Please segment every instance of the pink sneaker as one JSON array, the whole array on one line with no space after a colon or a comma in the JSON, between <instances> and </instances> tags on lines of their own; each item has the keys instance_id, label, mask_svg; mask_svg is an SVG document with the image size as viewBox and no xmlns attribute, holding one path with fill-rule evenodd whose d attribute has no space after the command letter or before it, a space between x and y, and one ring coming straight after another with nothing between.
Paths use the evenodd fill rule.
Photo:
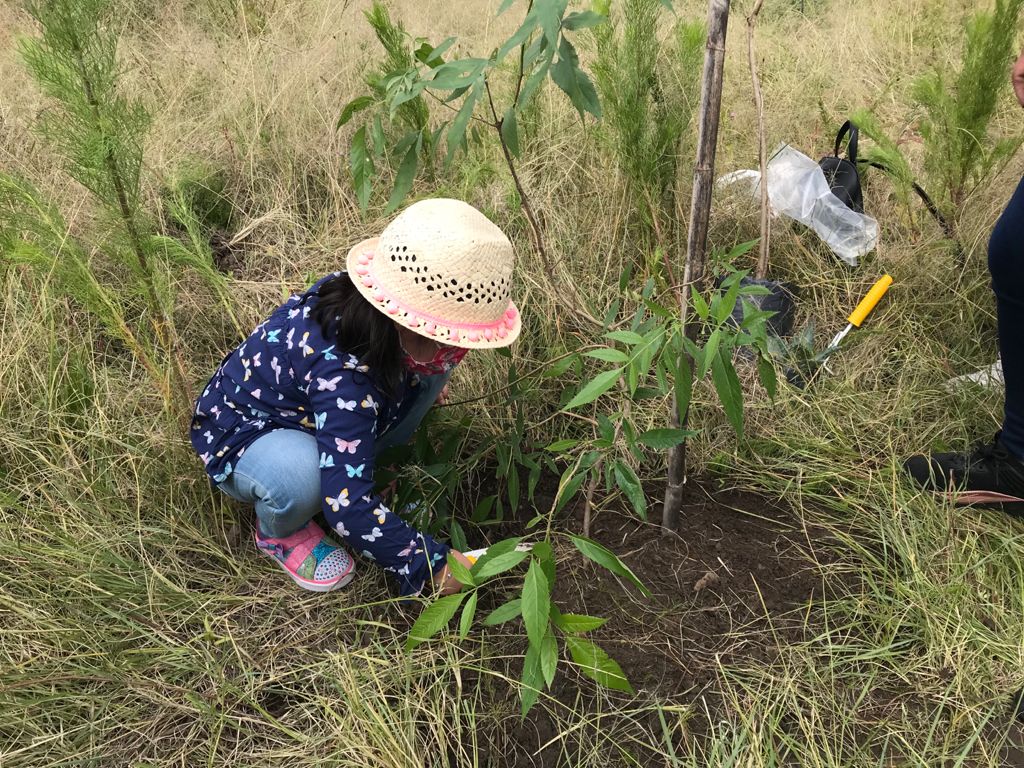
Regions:
<instances>
[{"instance_id":1,"label":"pink sneaker","mask_svg":"<svg viewBox=\"0 0 1024 768\"><path fill-rule=\"evenodd\" d=\"M262 537L257 527L254 537L259 550L276 561L302 589L318 592L327 592L347 585L354 576L354 562L348 553L329 539L317 523L312 520L289 537L279 538Z\"/></svg>"}]
</instances>

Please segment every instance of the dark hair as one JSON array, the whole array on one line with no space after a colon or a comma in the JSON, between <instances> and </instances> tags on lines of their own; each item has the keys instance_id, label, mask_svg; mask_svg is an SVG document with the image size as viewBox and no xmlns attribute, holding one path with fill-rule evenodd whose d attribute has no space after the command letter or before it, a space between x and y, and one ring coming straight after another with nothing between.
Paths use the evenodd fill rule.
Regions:
<instances>
[{"instance_id":1,"label":"dark hair","mask_svg":"<svg viewBox=\"0 0 1024 768\"><path fill-rule=\"evenodd\" d=\"M320 325L325 338L335 340L340 351L353 355L370 368L370 374L383 394L393 398L399 391L404 375L401 343L396 324L383 313L370 304L356 288L347 273L342 273L321 285L317 292L318 300L311 314Z\"/></svg>"}]
</instances>

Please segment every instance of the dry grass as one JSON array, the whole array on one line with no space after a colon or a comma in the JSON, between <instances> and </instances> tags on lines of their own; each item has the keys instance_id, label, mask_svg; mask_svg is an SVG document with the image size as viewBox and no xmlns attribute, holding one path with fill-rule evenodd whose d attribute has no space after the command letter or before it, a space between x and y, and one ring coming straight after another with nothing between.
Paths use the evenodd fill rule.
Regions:
<instances>
[{"instance_id":1,"label":"dry grass","mask_svg":"<svg viewBox=\"0 0 1024 768\"><path fill-rule=\"evenodd\" d=\"M0 766L473 765L488 744L499 754L518 707L500 700L511 661L493 637L402 653L403 611L384 599L383 579L366 569L353 588L328 600L297 595L254 557L236 512L211 493L180 439L168 433L141 371L107 350L90 322L37 278L8 270L0 311ZM814 319L821 340L840 328L846 310L883 269L897 278L889 298L834 362L834 374L811 393L783 389L774 404L755 390L748 405L751 445L738 451L716 407L698 407L697 461L734 484L778 495L843 537L864 587L830 606L813 642L786 649L771 667L720 670L730 710L707 741L685 739L688 702L606 702L595 712L542 701L559 724L561 763L574 766L624 764L640 741L664 752L666 765L767 766L1000 765L1001 707L1024 667L1024 538L1018 525L993 513L956 513L914 494L899 481L898 460L910 451L989 434L999 423L999 393L946 393L942 381L994 358L994 314L983 261L987 233L1019 175L1016 161L971 200L962 222L970 258L959 270L928 219L910 220L880 176L868 178L867 205L882 223L882 244L858 271L844 268L807 235L781 225L774 232L772 275L801 285L801 320ZM347 181L347 133L332 129L340 106L361 89L361 70L378 55L360 13L367 3L342 0L137 0L121 17L125 88L145 99L155 118L147 144L147 192L155 210L162 185L181 164L200 157L225 171L245 236L234 289L243 324L255 323L286 289L336 266L348 246L384 225L379 206L361 218ZM870 105L915 154L908 90L912 77L934 61L955 57L968 0L808 0L768 3L758 28L769 145L786 140L813 156L827 153L836 125L853 108ZM615 297L621 264L645 258L624 224L630 204L593 128L582 128L562 96L547 91L521 172L542 214L558 274L554 285L542 274L496 151L479 150L430 190L469 198L508 228L520 250L519 286L528 325L513 361L522 372L590 338L565 307L564 283L574 281L598 313ZM44 103L18 63L13 39L32 30L22 10L0 3L0 165L30 177L59 200L73 229L90 226L91 203L30 130ZM515 10L495 20L496 3L419 0L390 6L411 32L436 40L456 32L466 52L486 52L517 22ZM754 118L741 31L742 2L734 9L718 172L756 165ZM211 327L199 290L178 311L198 385L231 341L225 329ZM581 427L582 422L552 417L562 382L547 381L528 399L527 420L538 444ZM742 200L723 198L716 207L712 241L722 247L756 236L757 214ZM457 396L482 394L506 382L506 361L478 354L457 381ZM516 411L499 395L466 412L477 441L507 432ZM1008 90L1000 128L1014 131L1019 120ZM703 2L676 2L681 17L704 17ZM650 732L647 715L663 705L664 731ZM663 406L654 404L637 419L660 424Z\"/></svg>"}]
</instances>

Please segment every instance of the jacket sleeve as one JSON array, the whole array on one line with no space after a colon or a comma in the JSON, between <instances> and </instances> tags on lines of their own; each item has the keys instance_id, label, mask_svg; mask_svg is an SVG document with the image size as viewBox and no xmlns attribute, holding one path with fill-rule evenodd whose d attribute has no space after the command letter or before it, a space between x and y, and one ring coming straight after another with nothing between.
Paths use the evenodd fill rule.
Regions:
<instances>
[{"instance_id":1,"label":"jacket sleeve","mask_svg":"<svg viewBox=\"0 0 1024 768\"><path fill-rule=\"evenodd\" d=\"M381 398L379 392L368 377L337 361L330 366L321 358L311 367L308 392L320 455L322 506L327 522L353 550L397 576L403 596L417 595L431 576L445 561L449 548L429 535L417 531L388 508L374 491L374 467L377 413Z\"/></svg>"}]
</instances>

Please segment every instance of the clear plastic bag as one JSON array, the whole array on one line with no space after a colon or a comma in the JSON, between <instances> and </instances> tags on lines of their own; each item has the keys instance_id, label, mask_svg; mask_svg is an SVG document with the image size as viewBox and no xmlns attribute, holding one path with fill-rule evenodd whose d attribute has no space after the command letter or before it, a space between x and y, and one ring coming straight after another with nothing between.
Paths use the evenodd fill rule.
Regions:
<instances>
[{"instance_id":1,"label":"clear plastic bag","mask_svg":"<svg viewBox=\"0 0 1024 768\"><path fill-rule=\"evenodd\" d=\"M767 167L769 200L774 215L783 214L812 228L837 256L851 266L857 266L859 258L875 248L878 238L878 225L876 220L849 208L831 192L827 179L817 162L790 146L783 143L770 160ZM759 198L760 174L756 171L743 170L727 174L717 181L719 187L745 181L753 184L755 197Z\"/></svg>"},{"instance_id":2,"label":"clear plastic bag","mask_svg":"<svg viewBox=\"0 0 1024 768\"><path fill-rule=\"evenodd\" d=\"M852 210L831 192L825 175L816 161L787 145L783 145L770 160L767 167L769 199L773 208L813 229L839 258L852 266L857 266L859 258L875 248L878 238L878 225L875 219Z\"/></svg>"}]
</instances>

